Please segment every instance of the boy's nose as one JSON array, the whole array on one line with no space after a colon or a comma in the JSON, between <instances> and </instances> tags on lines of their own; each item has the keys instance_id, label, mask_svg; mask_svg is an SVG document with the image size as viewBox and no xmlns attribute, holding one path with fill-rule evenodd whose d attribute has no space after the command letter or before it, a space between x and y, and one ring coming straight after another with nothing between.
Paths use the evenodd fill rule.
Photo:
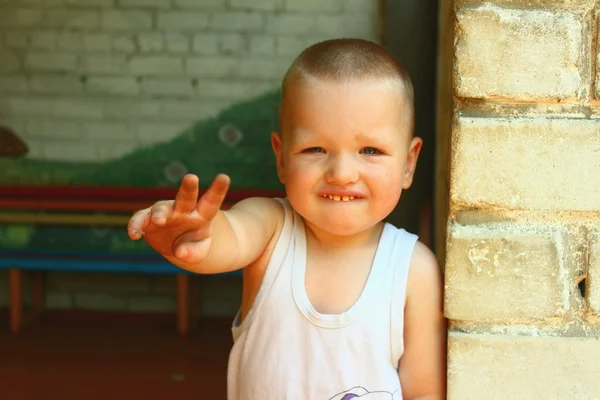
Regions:
<instances>
[{"instance_id":1,"label":"boy's nose","mask_svg":"<svg viewBox=\"0 0 600 400\"><path fill-rule=\"evenodd\" d=\"M353 161L350 156L338 155L331 158L325 177L328 184L336 186L344 186L357 182L359 174Z\"/></svg>"}]
</instances>

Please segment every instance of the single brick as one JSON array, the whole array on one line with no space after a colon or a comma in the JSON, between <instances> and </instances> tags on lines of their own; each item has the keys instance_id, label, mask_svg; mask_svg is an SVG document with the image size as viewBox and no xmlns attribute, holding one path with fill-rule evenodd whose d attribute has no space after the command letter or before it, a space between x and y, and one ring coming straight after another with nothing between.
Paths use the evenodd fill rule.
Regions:
<instances>
[{"instance_id":1,"label":"single brick","mask_svg":"<svg viewBox=\"0 0 600 400\"><path fill-rule=\"evenodd\" d=\"M77 139L81 138L81 128L78 122L66 120L47 119L35 120L27 121L26 128L27 137L51 140L54 139Z\"/></svg>"},{"instance_id":2,"label":"single brick","mask_svg":"<svg viewBox=\"0 0 600 400\"><path fill-rule=\"evenodd\" d=\"M230 4L231 8L236 9L247 10L256 11L254 10L263 11L272 11L279 10L283 8L284 0L230 0Z\"/></svg>"},{"instance_id":3,"label":"single brick","mask_svg":"<svg viewBox=\"0 0 600 400\"><path fill-rule=\"evenodd\" d=\"M277 44L276 51L278 55L284 55L295 56L298 54L306 47L304 42L300 38L296 36L277 36Z\"/></svg>"},{"instance_id":4,"label":"single brick","mask_svg":"<svg viewBox=\"0 0 600 400\"><path fill-rule=\"evenodd\" d=\"M137 35L137 40L140 52L159 52L163 50L164 46L164 39L162 33L152 32L154 33L142 33Z\"/></svg>"},{"instance_id":5,"label":"single brick","mask_svg":"<svg viewBox=\"0 0 600 400\"><path fill-rule=\"evenodd\" d=\"M158 9L170 8L171 4L171 0L119 0L119 6L123 8L160 8Z\"/></svg>"},{"instance_id":6,"label":"single brick","mask_svg":"<svg viewBox=\"0 0 600 400\"><path fill-rule=\"evenodd\" d=\"M77 68L78 58L76 54L52 52L31 52L26 55L25 63L26 68L31 71L45 71L68 72L75 71Z\"/></svg>"},{"instance_id":7,"label":"single brick","mask_svg":"<svg viewBox=\"0 0 600 400\"><path fill-rule=\"evenodd\" d=\"M100 15L98 11L94 10L59 9L61 10L49 10L46 19L48 27L56 28L86 30L94 30L98 28L100 23Z\"/></svg>"},{"instance_id":8,"label":"single brick","mask_svg":"<svg viewBox=\"0 0 600 400\"><path fill-rule=\"evenodd\" d=\"M326 1L318 0L313 0L291 1L287 0L285 5L285 9L294 12L298 12L313 13L317 14L323 12L340 12L343 7L343 3L347 0L330 0Z\"/></svg>"},{"instance_id":9,"label":"single brick","mask_svg":"<svg viewBox=\"0 0 600 400\"><path fill-rule=\"evenodd\" d=\"M74 75L55 75L37 74L30 77L30 88L32 91L44 93L77 93L82 92L83 86L78 76Z\"/></svg>"},{"instance_id":10,"label":"single brick","mask_svg":"<svg viewBox=\"0 0 600 400\"><path fill-rule=\"evenodd\" d=\"M190 51L190 39L188 35L180 33L167 32L165 35L165 45L168 52L177 53L186 53Z\"/></svg>"},{"instance_id":11,"label":"single brick","mask_svg":"<svg viewBox=\"0 0 600 400\"><path fill-rule=\"evenodd\" d=\"M24 32L16 31L10 31L6 33L5 40L7 45L11 47L22 48L27 48L29 45L29 34Z\"/></svg>"},{"instance_id":12,"label":"single brick","mask_svg":"<svg viewBox=\"0 0 600 400\"><path fill-rule=\"evenodd\" d=\"M317 19L317 32L325 35L328 37L358 37L369 40L375 40L377 31L377 20L370 15L360 14L352 14L343 16L333 15L319 15Z\"/></svg>"},{"instance_id":13,"label":"single brick","mask_svg":"<svg viewBox=\"0 0 600 400\"><path fill-rule=\"evenodd\" d=\"M279 80L274 80L270 82L256 81L250 80L244 81L217 80L213 79L198 80L197 91L199 97L210 99L234 99L245 100L263 94L269 90L273 90L278 87Z\"/></svg>"},{"instance_id":14,"label":"single brick","mask_svg":"<svg viewBox=\"0 0 600 400\"><path fill-rule=\"evenodd\" d=\"M600 390L600 382L596 360L600 357L600 340L596 338L508 336L494 335L473 335L458 333L450 333L448 354L448 400L464 400L545 399L561 400L584 399L596 399Z\"/></svg>"},{"instance_id":15,"label":"single brick","mask_svg":"<svg viewBox=\"0 0 600 400\"><path fill-rule=\"evenodd\" d=\"M195 89L190 78L148 78L148 79L144 79L141 86L144 93L155 95L176 96L183 96L190 97L194 95Z\"/></svg>"},{"instance_id":16,"label":"single brick","mask_svg":"<svg viewBox=\"0 0 600 400\"><path fill-rule=\"evenodd\" d=\"M103 113L105 117L112 119L132 119L157 117L156 116L160 113L161 107L160 103L153 101L138 101L134 102L130 101L126 101L112 100L112 101L104 103L104 108Z\"/></svg>"},{"instance_id":17,"label":"single brick","mask_svg":"<svg viewBox=\"0 0 600 400\"><path fill-rule=\"evenodd\" d=\"M600 175L600 125L597 121L584 119L518 118L481 118L459 117L453 135L453 154L450 185L451 202L473 207L483 204L512 209L533 209L591 211L600 210L600 185L594 184Z\"/></svg>"},{"instance_id":18,"label":"single brick","mask_svg":"<svg viewBox=\"0 0 600 400\"><path fill-rule=\"evenodd\" d=\"M100 293L77 293L75 296L75 306L78 308L94 310L117 311L123 311L127 310L127 299L123 296L118 296Z\"/></svg>"},{"instance_id":19,"label":"single brick","mask_svg":"<svg viewBox=\"0 0 600 400\"><path fill-rule=\"evenodd\" d=\"M267 17L265 31L276 36L281 34L285 35L308 34L314 33L317 28L317 20L315 16L303 14L269 14Z\"/></svg>"},{"instance_id":20,"label":"single brick","mask_svg":"<svg viewBox=\"0 0 600 400\"><path fill-rule=\"evenodd\" d=\"M87 92L92 93L102 93L114 95L115 94L135 94L139 93L139 84L134 76L122 76L118 77L110 76L92 76L86 81L85 86Z\"/></svg>"},{"instance_id":21,"label":"single brick","mask_svg":"<svg viewBox=\"0 0 600 400\"><path fill-rule=\"evenodd\" d=\"M196 0L173 0L174 6L183 9L205 9L210 10L221 9L225 9L227 6L227 0L204 0L200 1Z\"/></svg>"},{"instance_id":22,"label":"single brick","mask_svg":"<svg viewBox=\"0 0 600 400\"><path fill-rule=\"evenodd\" d=\"M202 77L236 77L240 68L240 61L238 58L230 57L215 57L208 56L204 57L192 57L187 59L187 72Z\"/></svg>"},{"instance_id":23,"label":"single brick","mask_svg":"<svg viewBox=\"0 0 600 400\"><path fill-rule=\"evenodd\" d=\"M101 54L99 55L87 55L82 57L81 63L81 67L84 72L90 73L111 74L116 73L116 74L128 72L128 66L125 55L109 54Z\"/></svg>"},{"instance_id":24,"label":"single brick","mask_svg":"<svg viewBox=\"0 0 600 400\"><path fill-rule=\"evenodd\" d=\"M43 17L43 11L40 9L27 9L25 8L21 9L17 8L13 9L9 8L3 8L0 13L0 27L18 27L18 28L39 26Z\"/></svg>"},{"instance_id":25,"label":"single brick","mask_svg":"<svg viewBox=\"0 0 600 400\"><path fill-rule=\"evenodd\" d=\"M222 34L219 39L220 45L220 53L226 55L238 55L246 53L247 49L247 42L244 36L240 34Z\"/></svg>"},{"instance_id":26,"label":"single brick","mask_svg":"<svg viewBox=\"0 0 600 400\"><path fill-rule=\"evenodd\" d=\"M6 75L0 76L0 93L19 92L27 92L29 84L27 76L19 74L20 75Z\"/></svg>"},{"instance_id":27,"label":"single brick","mask_svg":"<svg viewBox=\"0 0 600 400\"><path fill-rule=\"evenodd\" d=\"M51 50L55 48L57 40L56 32L50 31L35 31L30 36L30 44L31 48L45 50Z\"/></svg>"},{"instance_id":28,"label":"single brick","mask_svg":"<svg viewBox=\"0 0 600 400\"><path fill-rule=\"evenodd\" d=\"M208 27L209 19L208 14L200 12L180 11L166 11L158 13L157 21L159 29L167 31L193 31L191 32L202 30Z\"/></svg>"},{"instance_id":29,"label":"single brick","mask_svg":"<svg viewBox=\"0 0 600 400\"><path fill-rule=\"evenodd\" d=\"M519 100L553 98L559 99L580 97L582 88L585 84L581 77L583 69L587 68L582 55L584 15L555 10L531 10L502 8L489 5L473 8L459 8L456 14L457 21L454 76L457 95L462 97L481 98L505 97Z\"/></svg>"},{"instance_id":30,"label":"single brick","mask_svg":"<svg viewBox=\"0 0 600 400\"><path fill-rule=\"evenodd\" d=\"M218 54L219 50L219 38L217 34L209 33L200 33L194 35L193 40L193 49L195 53L203 54L208 55L214 55Z\"/></svg>"},{"instance_id":31,"label":"single brick","mask_svg":"<svg viewBox=\"0 0 600 400\"><path fill-rule=\"evenodd\" d=\"M4 73L13 72L20 70L21 66L21 62L15 53L8 49L0 49L0 72Z\"/></svg>"},{"instance_id":32,"label":"single brick","mask_svg":"<svg viewBox=\"0 0 600 400\"><path fill-rule=\"evenodd\" d=\"M131 58L130 67L131 72L135 74L150 75L170 75L183 73L183 62L181 57L173 56L135 56Z\"/></svg>"},{"instance_id":33,"label":"single brick","mask_svg":"<svg viewBox=\"0 0 600 400\"><path fill-rule=\"evenodd\" d=\"M97 154L94 143L83 143L79 141L51 141L44 144L44 159L56 161L75 162L84 162L97 161Z\"/></svg>"},{"instance_id":34,"label":"single brick","mask_svg":"<svg viewBox=\"0 0 600 400\"><path fill-rule=\"evenodd\" d=\"M133 11L111 10L102 10L102 28L108 30L129 30L150 29L153 25L153 16L151 11Z\"/></svg>"},{"instance_id":35,"label":"single brick","mask_svg":"<svg viewBox=\"0 0 600 400\"><path fill-rule=\"evenodd\" d=\"M83 45L85 50L92 51L98 51L107 52L111 50L111 38L109 34L105 33L90 33L83 36Z\"/></svg>"},{"instance_id":36,"label":"single brick","mask_svg":"<svg viewBox=\"0 0 600 400\"><path fill-rule=\"evenodd\" d=\"M544 318L562 315L568 306L568 291L564 293L567 272L561 262L563 255L559 251L562 242L556 238L551 228L533 227L528 230L511 225L495 226L462 226L455 223L450 227L445 270L446 289L445 294L445 312L448 319L466 320L524 318Z\"/></svg>"},{"instance_id":37,"label":"single brick","mask_svg":"<svg viewBox=\"0 0 600 400\"><path fill-rule=\"evenodd\" d=\"M369 14L375 16L378 10L379 3L371 0L345 0L343 3L343 10L346 12L353 12L365 14Z\"/></svg>"},{"instance_id":38,"label":"single brick","mask_svg":"<svg viewBox=\"0 0 600 400\"><path fill-rule=\"evenodd\" d=\"M136 51L136 46L135 42L134 35L130 34L121 34L113 37L112 43L112 47L114 51L120 52L131 53Z\"/></svg>"},{"instance_id":39,"label":"single brick","mask_svg":"<svg viewBox=\"0 0 600 400\"><path fill-rule=\"evenodd\" d=\"M49 116L51 113L52 105L52 101L46 99L15 96L9 96L3 95L0 104L0 115L24 115L45 116Z\"/></svg>"},{"instance_id":40,"label":"single brick","mask_svg":"<svg viewBox=\"0 0 600 400\"><path fill-rule=\"evenodd\" d=\"M61 117L87 118L94 119L102 118L103 114L102 105L102 101L89 98L84 99L72 98L62 98L58 99L51 99L52 112L54 116Z\"/></svg>"},{"instance_id":41,"label":"single brick","mask_svg":"<svg viewBox=\"0 0 600 400\"><path fill-rule=\"evenodd\" d=\"M274 80L278 80L282 79L292 60L288 58L253 58L247 57L243 59L242 58L240 67L239 76L245 78L254 78Z\"/></svg>"},{"instance_id":42,"label":"single brick","mask_svg":"<svg viewBox=\"0 0 600 400\"><path fill-rule=\"evenodd\" d=\"M268 36L251 36L248 43L249 49L249 53L252 55L262 55L269 56L275 54L275 38Z\"/></svg>"},{"instance_id":43,"label":"single brick","mask_svg":"<svg viewBox=\"0 0 600 400\"><path fill-rule=\"evenodd\" d=\"M61 50L74 51L79 51L82 47L82 37L80 32L60 32L57 36L56 43L57 41L57 49Z\"/></svg>"},{"instance_id":44,"label":"single brick","mask_svg":"<svg viewBox=\"0 0 600 400\"><path fill-rule=\"evenodd\" d=\"M237 12L221 12L213 14L213 15L210 21L210 28L214 31L225 31L258 32L263 28L264 20L263 15L259 13Z\"/></svg>"},{"instance_id":45,"label":"single brick","mask_svg":"<svg viewBox=\"0 0 600 400\"><path fill-rule=\"evenodd\" d=\"M115 4L115 0L63 0L67 6L88 7L95 8L98 7L113 7ZM52 1L57 2L57 0L49 0Z\"/></svg>"},{"instance_id":46,"label":"single brick","mask_svg":"<svg viewBox=\"0 0 600 400\"><path fill-rule=\"evenodd\" d=\"M585 280L585 289L587 292L588 303L592 311L595 315L600 317L600 229L593 231L590 252L589 278Z\"/></svg>"},{"instance_id":47,"label":"single brick","mask_svg":"<svg viewBox=\"0 0 600 400\"><path fill-rule=\"evenodd\" d=\"M135 131L128 125L122 122L86 122L82 124L82 136L86 141L89 140L96 142L99 140L111 140L117 142L121 140L129 141L131 137L135 137Z\"/></svg>"}]
</instances>

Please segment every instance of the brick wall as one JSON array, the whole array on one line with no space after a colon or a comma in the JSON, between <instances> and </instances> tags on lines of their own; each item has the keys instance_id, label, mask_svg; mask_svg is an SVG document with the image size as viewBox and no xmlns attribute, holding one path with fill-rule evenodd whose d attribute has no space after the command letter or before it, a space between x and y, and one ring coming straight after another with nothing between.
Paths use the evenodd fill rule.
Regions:
<instances>
[{"instance_id":1,"label":"brick wall","mask_svg":"<svg viewBox=\"0 0 600 400\"><path fill-rule=\"evenodd\" d=\"M453 63L444 60L441 84L453 90L453 113L444 119L450 134L449 215L446 261L446 315L450 320L448 378L448 399L598 399L600 384L597 360L600 356L600 167L600 82L597 68L600 3L593 1L562 2L541 0L529 2L495 1L447 1L442 6L442 22L451 15L454 32L443 43L453 49Z\"/></svg>"},{"instance_id":2,"label":"brick wall","mask_svg":"<svg viewBox=\"0 0 600 400\"><path fill-rule=\"evenodd\" d=\"M31 147L28 157L72 161L98 161L120 156L138 146L170 139L197 120L213 115L225 106L256 96L277 86L286 68L301 49L313 42L333 37L348 36L377 40L378 1L372 0L0 0L0 123L9 125ZM47 301L49 308L149 311L172 311L175 307L175 279L143 276L49 273ZM200 280L205 315L232 315L240 304L240 279L206 278ZM7 273L0 270L0 307L7 304Z\"/></svg>"},{"instance_id":3,"label":"brick wall","mask_svg":"<svg viewBox=\"0 0 600 400\"><path fill-rule=\"evenodd\" d=\"M293 58L302 48L315 41L338 36L352 36L376 39L377 2L373 0L298 1L294 0L5 0L0 2L0 121L11 126L30 146L30 157L79 161L100 160L119 156L138 146L168 139L179 133L193 122L214 114L224 106L258 95L277 86L283 73Z\"/></svg>"}]
</instances>

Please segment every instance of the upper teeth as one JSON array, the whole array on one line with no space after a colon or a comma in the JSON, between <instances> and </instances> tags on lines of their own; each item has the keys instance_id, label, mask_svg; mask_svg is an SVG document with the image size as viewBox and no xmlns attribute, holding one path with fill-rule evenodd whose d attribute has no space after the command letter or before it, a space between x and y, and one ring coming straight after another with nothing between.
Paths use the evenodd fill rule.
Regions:
<instances>
[{"instance_id":1,"label":"upper teeth","mask_svg":"<svg viewBox=\"0 0 600 400\"><path fill-rule=\"evenodd\" d=\"M335 201L345 201L354 200L355 198L355 196L345 196L327 195L323 195L323 197L328 198Z\"/></svg>"}]
</instances>

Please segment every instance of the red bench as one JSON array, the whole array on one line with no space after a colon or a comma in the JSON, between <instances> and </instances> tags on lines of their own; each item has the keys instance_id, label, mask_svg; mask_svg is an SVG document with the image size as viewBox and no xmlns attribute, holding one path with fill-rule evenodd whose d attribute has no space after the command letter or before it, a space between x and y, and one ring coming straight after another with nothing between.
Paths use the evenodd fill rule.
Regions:
<instances>
[{"instance_id":1,"label":"red bench","mask_svg":"<svg viewBox=\"0 0 600 400\"><path fill-rule=\"evenodd\" d=\"M0 186L0 224L42 226L102 226L120 229L126 236L126 226L132 212L147 207L158 200L175 198L176 188L152 188L49 186ZM75 247L66 249L37 248L31 246L24 248L0 249L0 269L9 269L10 312L10 329L14 332L20 331L23 324L23 303L22 299L23 271L35 271L32 305L35 313L41 312L44 305L44 271L67 271L158 274L173 274L177 276L177 331L182 336L186 336L190 328L191 273L174 266L149 248L143 252L128 252L92 251ZM255 196L284 197L285 193L272 191L246 190L238 191L230 190L224 208L244 198Z\"/></svg>"}]
</instances>

